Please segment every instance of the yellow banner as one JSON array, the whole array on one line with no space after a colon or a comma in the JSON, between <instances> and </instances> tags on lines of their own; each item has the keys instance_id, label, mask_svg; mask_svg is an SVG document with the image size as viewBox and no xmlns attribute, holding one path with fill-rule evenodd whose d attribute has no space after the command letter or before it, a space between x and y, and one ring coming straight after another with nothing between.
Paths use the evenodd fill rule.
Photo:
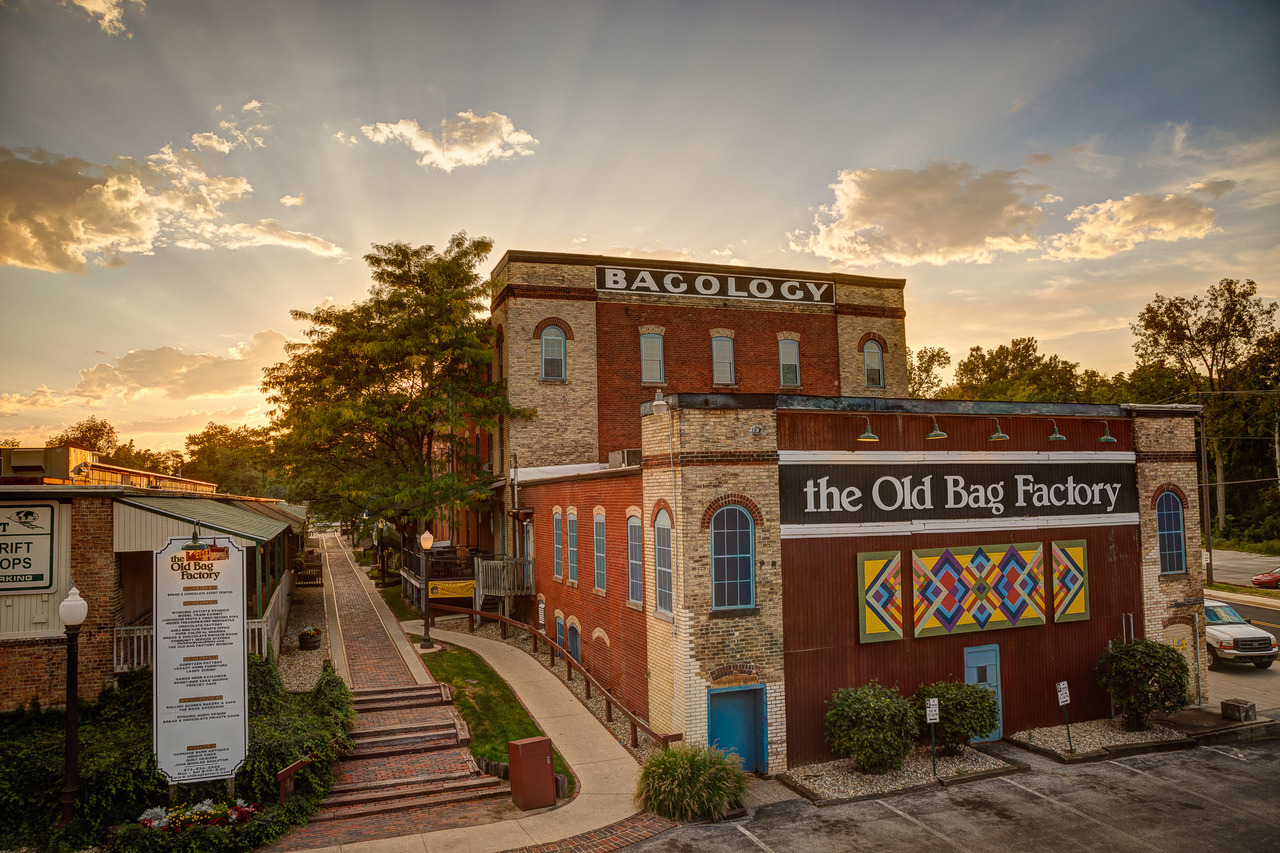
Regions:
<instances>
[{"instance_id":1,"label":"yellow banner","mask_svg":"<svg viewBox=\"0 0 1280 853\"><path fill-rule=\"evenodd\" d=\"M476 581L472 580L434 581L429 583L430 598L452 598L473 597Z\"/></svg>"}]
</instances>

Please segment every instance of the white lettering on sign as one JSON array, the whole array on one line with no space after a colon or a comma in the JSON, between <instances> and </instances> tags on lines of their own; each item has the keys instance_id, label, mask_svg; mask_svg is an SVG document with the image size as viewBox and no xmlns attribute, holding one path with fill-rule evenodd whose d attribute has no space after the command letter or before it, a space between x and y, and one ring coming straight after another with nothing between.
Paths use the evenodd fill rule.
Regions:
<instances>
[{"instance_id":1,"label":"white lettering on sign","mask_svg":"<svg viewBox=\"0 0 1280 853\"><path fill-rule=\"evenodd\" d=\"M57 507L56 503L0 503L0 594L47 593L55 590L54 571L54 526Z\"/></svg>"},{"instance_id":2,"label":"white lettering on sign","mask_svg":"<svg viewBox=\"0 0 1280 853\"><path fill-rule=\"evenodd\" d=\"M743 278L737 273L732 275L702 274L662 269L598 266L596 284L599 291L623 291L635 293L684 295L830 305L834 304L834 284L830 282L801 281L792 279L780 280L758 275ZM693 286L690 291L690 278Z\"/></svg>"},{"instance_id":3,"label":"white lettering on sign","mask_svg":"<svg viewBox=\"0 0 1280 853\"><path fill-rule=\"evenodd\" d=\"M1061 681L1056 684L1059 707L1070 703L1070 699L1068 685L1068 681Z\"/></svg>"}]
</instances>

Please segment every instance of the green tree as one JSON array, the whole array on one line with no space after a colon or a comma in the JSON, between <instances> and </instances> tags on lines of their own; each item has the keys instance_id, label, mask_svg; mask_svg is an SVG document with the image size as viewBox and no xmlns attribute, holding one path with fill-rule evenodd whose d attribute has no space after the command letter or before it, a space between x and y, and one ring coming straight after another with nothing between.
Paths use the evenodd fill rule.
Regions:
<instances>
[{"instance_id":1,"label":"green tree","mask_svg":"<svg viewBox=\"0 0 1280 853\"><path fill-rule=\"evenodd\" d=\"M181 453L174 451L157 452L144 448L135 447L135 442L131 439L126 442L119 444L109 457L104 457L103 461L113 465L161 474L177 474L181 468L183 460Z\"/></svg>"},{"instance_id":2,"label":"green tree","mask_svg":"<svg viewBox=\"0 0 1280 853\"><path fill-rule=\"evenodd\" d=\"M917 350L907 349L908 385L908 396L915 399L936 397L943 388L943 382L938 372L952 363L951 355L942 347L923 347Z\"/></svg>"},{"instance_id":3,"label":"green tree","mask_svg":"<svg viewBox=\"0 0 1280 853\"><path fill-rule=\"evenodd\" d=\"M289 496L295 500L309 500L312 514L332 519L352 518L367 510L371 520L386 519L407 530L420 519L437 517L450 509L475 506L486 500L485 490L475 488L482 462L469 435L472 429L495 430L499 419L529 415L509 406L503 382L490 379L494 332L482 316L493 285L476 273L493 246L489 239L470 240L460 231L441 249L397 243L375 245L366 258L374 283L368 299L351 305L292 312L295 319L310 322L305 341L288 345L289 360L267 369L263 388L274 405L273 426L278 457L289 476Z\"/></svg>"},{"instance_id":4,"label":"green tree","mask_svg":"<svg viewBox=\"0 0 1280 853\"><path fill-rule=\"evenodd\" d=\"M957 365L952 389L959 398L971 400L1005 400L1031 402L1052 401L1079 401L1078 363L1063 360L1057 355L1041 355L1035 337L1023 337L989 350L975 345Z\"/></svg>"},{"instance_id":5,"label":"green tree","mask_svg":"<svg viewBox=\"0 0 1280 853\"><path fill-rule=\"evenodd\" d=\"M1215 467L1217 526L1220 531L1227 525L1226 491L1225 486L1228 449L1218 428L1226 406L1224 391L1244 389L1230 387L1237 368L1251 357L1260 342L1272 334L1277 303L1266 304L1258 296L1255 282L1223 278L1205 296L1167 297L1159 294L1143 310L1131 328L1137 339L1134 348L1142 364L1160 364L1178 371L1194 383L1192 390L1206 392L1205 413L1209 433L1208 448Z\"/></svg>"},{"instance_id":6,"label":"green tree","mask_svg":"<svg viewBox=\"0 0 1280 853\"><path fill-rule=\"evenodd\" d=\"M281 496L273 486L269 428L233 427L209 422L204 431L186 436L187 460L183 466L183 475L190 478L218 484L222 491L236 494L255 496Z\"/></svg>"},{"instance_id":7,"label":"green tree","mask_svg":"<svg viewBox=\"0 0 1280 853\"><path fill-rule=\"evenodd\" d=\"M97 452L108 456L115 450L119 443L117 431L110 423L95 416L91 416L78 422L63 432L49 439L46 443L46 447L58 447L72 445Z\"/></svg>"},{"instance_id":8,"label":"green tree","mask_svg":"<svg viewBox=\"0 0 1280 853\"><path fill-rule=\"evenodd\" d=\"M0 438L0 448L16 448L21 447L21 442L15 438Z\"/></svg>"}]
</instances>

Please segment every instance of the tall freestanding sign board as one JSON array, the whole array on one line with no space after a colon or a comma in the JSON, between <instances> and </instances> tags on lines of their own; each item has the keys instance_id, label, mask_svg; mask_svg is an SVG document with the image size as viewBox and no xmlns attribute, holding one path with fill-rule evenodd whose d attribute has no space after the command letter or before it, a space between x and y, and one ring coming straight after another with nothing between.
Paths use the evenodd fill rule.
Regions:
<instances>
[{"instance_id":1,"label":"tall freestanding sign board","mask_svg":"<svg viewBox=\"0 0 1280 853\"><path fill-rule=\"evenodd\" d=\"M173 538L155 555L154 614L155 636L154 675L154 737L158 768L173 783L188 783L232 777L246 757L248 720L245 635L245 551L228 537L203 537L200 550L187 550L192 546L181 538Z\"/></svg>"}]
</instances>

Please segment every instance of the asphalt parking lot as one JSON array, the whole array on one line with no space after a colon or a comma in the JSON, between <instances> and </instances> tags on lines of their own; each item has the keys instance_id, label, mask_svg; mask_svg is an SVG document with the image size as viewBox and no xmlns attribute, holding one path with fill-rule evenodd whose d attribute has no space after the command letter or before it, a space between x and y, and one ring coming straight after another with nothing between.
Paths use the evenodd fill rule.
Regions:
<instances>
[{"instance_id":1,"label":"asphalt parking lot","mask_svg":"<svg viewBox=\"0 0 1280 853\"><path fill-rule=\"evenodd\" d=\"M1280 741L1212 746L1067 767L1000 743L995 749L1032 767L1028 772L926 792L820 808L798 799L756 807L744 819L717 824L680 827L627 849L697 853L724 851L895 851L948 850L981 852L1046 850L1063 851L1268 851L1280 850Z\"/></svg>"}]
</instances>

